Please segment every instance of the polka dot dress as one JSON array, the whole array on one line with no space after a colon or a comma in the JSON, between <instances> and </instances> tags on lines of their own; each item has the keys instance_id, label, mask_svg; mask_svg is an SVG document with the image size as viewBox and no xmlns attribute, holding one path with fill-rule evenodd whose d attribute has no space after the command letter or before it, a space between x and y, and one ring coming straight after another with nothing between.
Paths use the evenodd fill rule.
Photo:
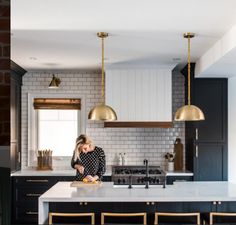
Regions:
<instances>
[{"instance_id":1,"label":"polka dot dress","mask_svg":"<svg viewBox=\"0 0 236 225\"><path fill-rule=\"evenodd\" d=\"M76 176L76 180L82 181L84 177L85 178L88 175L95 176L96 174L99 178L101 180L104 173L105 173L106 167L105 154L102 148L95 146L95 150L87 153L80 153L80 161L78 158L75 162L74 160L74 156L72 157L71 164L72 168L74 168L75 164L82 165L84 168L84 174L80 174L78 170L77 171Z\"/></svg>"}]
</instances>

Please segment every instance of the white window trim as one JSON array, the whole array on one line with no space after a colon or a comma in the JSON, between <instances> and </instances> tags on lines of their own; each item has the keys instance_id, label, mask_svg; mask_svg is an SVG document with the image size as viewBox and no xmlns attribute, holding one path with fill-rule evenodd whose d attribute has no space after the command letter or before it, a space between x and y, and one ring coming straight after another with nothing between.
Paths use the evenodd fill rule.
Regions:
<instances>
[{"instance_id":1,"label":"white window trim","mask_svg":"<svg viewBox=\"0 0 236 225\"><path fill-rule=\"evenodd\" d=\"M81 103L80 118L81 125L78 130L78 131L82 133L86 133L86 112L85 97L75 93L71 94L65 93L28 93L28 160L27 165L30 166L35 166L36 164L36 153L38 144L37 143L37 139L38 132L37 134L38 122L38 114L36 109L35 111L33 105L34 99L35 98L77 98L81 99Z\"/></svg>"}]
</instances>

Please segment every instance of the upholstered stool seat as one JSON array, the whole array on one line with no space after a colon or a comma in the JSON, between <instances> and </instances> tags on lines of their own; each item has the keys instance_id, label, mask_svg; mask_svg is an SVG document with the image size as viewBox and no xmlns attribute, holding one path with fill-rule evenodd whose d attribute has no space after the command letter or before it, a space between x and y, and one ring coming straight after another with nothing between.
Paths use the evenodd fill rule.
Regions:
<instances>
[{"instance_id":1,"label":"upholstered stool seat","mask_svg":"<svg viewBox=\"0 0 236 225\"><path fill-rule=\"evenodd\" d=\"M120 224L124 223L128 224L129 223L137 223L146 225L147 223L147 213L141 212L143 213L112 213L104 212L102 213L101 214L101 223L102 225L108 223L121 223ZM108 222L109 217L113 219L113 221L112 222ZM130 218L135 219L135 222L129 220ZM116 218L115 222L114 221L114 217L116 217Z\"/></svg>"},{"instance_id":2,"label":"upholstered stool seat","mask_svg":"<svg viewBox=\"0 0 236 225\"><path fill-rule=\"evenodd\" d=\"M57 219L57 222L55 223L59 224L57 223L70 224L66 221L65 223L65 218L73 218L73 224L80 224L85 224L84 220L80 222L80 219L76 217L87 217L89 219L87 224L91 224L94 225L95 223L95 214L93 213L62 213L50 212L49 215L49 225L54 224L53 221L55 219ZM78 220L78 223L77 222Z\"/></svg>"},{"instance_id":3,"label":"upholstered stool seat","mask_svg":"<svg viewBox=\"0 0 236 225\"><path fill-rule=\"evenodd\" d=\"M207 220L206 222L212 225L212 224L217 223L217 224L224 223L224 224L227 223L236 223L236 213L230 212L231 213L223 212L211 212L209 215L209 223Z\"/></svg>"},{"instance_id":4,"label":"upholstered stool seat","mask_svg":"<svg viewBox=\"0 0 236 225\"><path fill-rule=\"evenodd\" d=\"M200 213L179 213L161 212L156 212L155 214L155 218L154 223L155 225L168 224L195 224L200 225Z\"/></svg>"}]
</instances>

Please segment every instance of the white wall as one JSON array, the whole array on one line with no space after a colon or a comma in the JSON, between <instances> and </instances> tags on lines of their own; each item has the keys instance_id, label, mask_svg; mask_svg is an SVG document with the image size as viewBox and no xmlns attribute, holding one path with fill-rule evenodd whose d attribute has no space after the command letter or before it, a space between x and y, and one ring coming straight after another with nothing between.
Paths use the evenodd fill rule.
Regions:
<instances>
[{"instance_id":1,"label":"white wall","mask_svg":"<svg viewBox=\"0 0 236 225\"><path fill-rule=\"evenodd\" d=\"M236 77L234 77L228 79L228 180L236 183Z\"/></svg>"}]
</instances>

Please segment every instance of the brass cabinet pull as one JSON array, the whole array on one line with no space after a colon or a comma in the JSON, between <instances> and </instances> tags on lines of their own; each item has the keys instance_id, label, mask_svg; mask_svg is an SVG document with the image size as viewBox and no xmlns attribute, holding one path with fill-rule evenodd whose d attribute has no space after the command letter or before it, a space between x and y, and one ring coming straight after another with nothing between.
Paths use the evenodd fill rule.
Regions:
<instances>
[{"instance_id":1,"label":"brass cabinet pull","mask_svg":"<svg viewBox=\"0 0 236 225\"><path fill-rule=\"evenodd\" d=\"M29 211L25 213L28 215L38 215L38 212L33 212Z\"/></svg>"},{"instance_id":2,"label":"brass cabinet pull","mask_svg":"<svg viewBox=\"0 0 236 225\"><path fill-rule=\"evenodd\" d=\"M195 155L197 159L198 157L198 145L196 145Z\"/></svg>"},{"instance_id":3,"label":"brass cabinet pull","mask_svg":"<svg viewBox=\"0 0 236 225\"><path fill-rule=\"evenodd\" d=\"M30 180L26 180L26 182L37 183L35 182L46 183L49 181L47 179L41 180L34 180L28 179Z\"/></svg>"},{"instance_id":4,"label":"brass cabinet pull","mask_svg":"<svg viewBox=\"0 0 236 225\"><path fill-rule=\"evenodd\" d=\"M42 194L31 193L26 194L27 197L38 197Z\"/></svg>"},{"instance_id":5,"label":"brass cabinet pull","mask_svg":"<svg viewBox=\"0 0 236 225\"><path fill-rule=\"evenodd\" d=\"M196 128L195 133L195 137L197 141L198 139L198 128Z\"/></svg>"}]
</instances>

